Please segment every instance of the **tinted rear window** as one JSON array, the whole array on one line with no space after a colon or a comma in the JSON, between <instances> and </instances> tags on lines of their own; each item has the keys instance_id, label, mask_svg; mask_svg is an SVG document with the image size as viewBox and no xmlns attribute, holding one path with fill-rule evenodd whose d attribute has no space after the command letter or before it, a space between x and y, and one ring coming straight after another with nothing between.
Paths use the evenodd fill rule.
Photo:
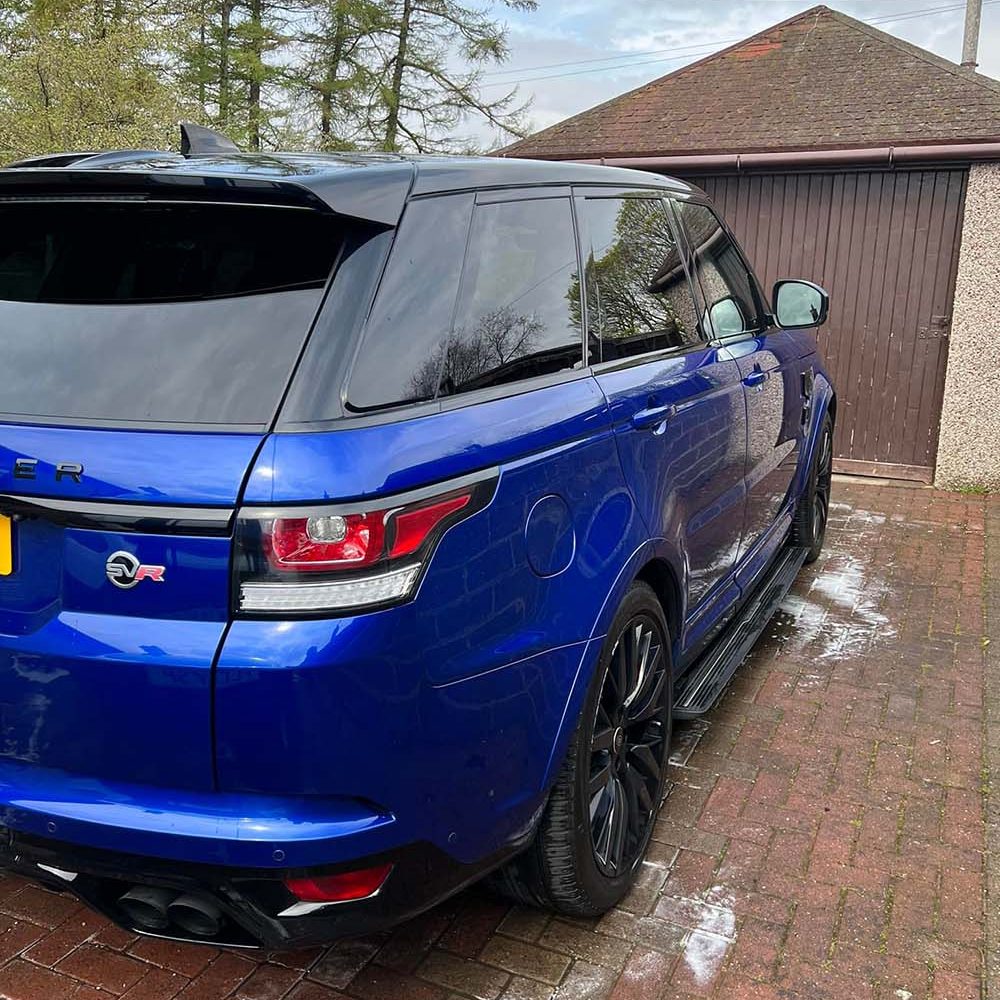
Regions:
<instances>
[{"instance_id":1,"label":"tinted rear window","mask_svg":"<svg viewBox=\"0 0 1000 1000\"><path fill-rule=\"evenodd\" d=\"M323 288L346 236L344 221L317 211L265 206L83 202L0 205L0 350L8 375L0 386L0 414L23 418L171 423L260 424L269 421L321 300Z\"/></svg>"}]
</instances>

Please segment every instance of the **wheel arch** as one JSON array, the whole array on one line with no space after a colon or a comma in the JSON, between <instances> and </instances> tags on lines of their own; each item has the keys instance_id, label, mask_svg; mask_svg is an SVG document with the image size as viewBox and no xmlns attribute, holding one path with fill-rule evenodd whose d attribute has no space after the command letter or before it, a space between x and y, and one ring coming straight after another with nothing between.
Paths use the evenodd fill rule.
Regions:
<instances>
[{"instance_id":1,"label":"wheel arch","mask_svg":"<svg viewBox=\"0 0 1000 1000\"><path fill-rule=\"evenodd\" d=\"M793 483L793 496L797 499L806 488L815 450L826 415L830 415L832 422L836 427L837 398L834 389L827 379L817 374L816 383L816 402L814 414L804 445L800 462Z\"/></svg>"},{"instance_id":2,"label":"wheel arch","mask_svg":"<svg viewBox=\"0 0 1000 1000\"><path fill-rule=\"evenodd\" d=\"M683 614L680 586L675 571L669 562L664 557L656 557L651 559L640 569L635 578L648 584L656 595L663 609L670 637L673 642L679 637Z\"/></svg>"},{"instance_id":3,"label":"wheel arch","mask_svg":"<svg viewBox=\"0 0 1000 1000\"><path fill-rule=\"evenodd\" d=\"M593 627L587 647L583 654L576 678L565 707L563 719L553 744L542 786L547 794L565 754L569 739L577 724L587 690L591 682L605 636L618 609L634 582L640 579L652 588L664 611L672 644L677 642L684 616L684 608L679 574L670 557L674 553L665 539L649 540L641 545L626 562L613 585Z\"/></svg>"}]
</instances>

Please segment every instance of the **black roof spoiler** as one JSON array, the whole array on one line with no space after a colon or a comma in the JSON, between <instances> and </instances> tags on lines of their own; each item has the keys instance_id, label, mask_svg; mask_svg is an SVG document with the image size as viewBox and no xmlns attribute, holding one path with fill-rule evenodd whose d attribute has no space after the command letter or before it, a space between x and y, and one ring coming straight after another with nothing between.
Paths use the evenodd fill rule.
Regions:
<instances>
[{"instance_id":1,"label":"black roof spoiler","mask_svg":"<svg viewBox=\"0 0 1000 1000\"><path fill-rule=\"evenodd\" d=\"M192 155L242 152L236 143L222 133L194 123L180 122L180 153L185 157ZM142 153L155 154L157 150L122 150L65 151L24 158L2 165L11 168L23 168L62 167L97 157L124 156Z\"/></svg>"},{"instance_id":2,"label":"black roof spoiler","mask_svg":"<svg viewBox=\"0 0 1000 1000\"><path fill-rule=\"evenodd\" d=\"M228 137L205 127L187 122L181 124L181 153L149 150L120 150L50 154L21 160L0 170L0 202L12 197L49 197L60 189L89 193L171 197L183 197L184 190L198 189L215 200L251 199L268 201L270 194L318 207L323 206L341 214L389 226L397 226L416 173L413 162L390 157L362 171L358 160L301 156L282 159L282 154L244 154Z\"/></svg>"},{"instance_id":3,"label":"black roof spoiler","mask_svg":"<svg viewBox=\"0 0 1000 1000\"><path fill-rule=\"evenodd\" d=\"M62 167L70 165L79 160L97 155L97 151L85 151L83 152L63 152L29 157L3 164L3 168L25 168Z\"/></svg>"},{"instance_id":4,"label":"black roof spoiler","mask_svg":"<svg viewBox=\"0 0 1000 1000\"><path fill-rule=\"evenodd\" d=\"M89 168L86 163L54 168L0 169L0 204L14 199L59 197L64 191L71 196L137 196L157 199L188 200L191 194L213 201L296 202L304 207L324 208L347 216L389 226L398 225L412 182L413 166L408 163L390 165L378 170L343 170L327 175L262 176L245 173L198 169L198 161L185 160L173 154L181 164L191 163L191 171L149 168L124 162L118 165L119 169Z\"/></svg>"}]
</instances>

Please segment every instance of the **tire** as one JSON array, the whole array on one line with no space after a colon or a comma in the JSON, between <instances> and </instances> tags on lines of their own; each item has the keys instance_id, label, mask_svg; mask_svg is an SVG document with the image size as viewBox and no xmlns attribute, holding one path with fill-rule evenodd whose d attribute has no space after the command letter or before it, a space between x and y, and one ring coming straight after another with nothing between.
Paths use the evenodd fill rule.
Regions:
<instances>
[{"instance_id":1,"label":"tire","mask_svg":"<svg viewBox=\"0 0 1000 1000\"><path fill-rule=\"evenodd\" d=\"M636 869L644 857L663 796L672 725L672 668L668 631L660 603L650 586L637 580L625 596L605 640L577 727L531 846L492 877L493 887L515 900L572 916L600 915L620 901L632 885Z\"/></svg>"},{"instance_id":2,"label":"tire","mask_svg":"<svg viewBox=\"0 0 1000 1000\"><path fill-rule=\"evenodd\" d=\"M832 450L833 424L830 415L826 414L823 421L809 473L806 492L799 501L792 527L792 544L807 549L805 563L812 563L819 557L824 543L829 513L832 476Z\"/></svg>"}]
</instances>

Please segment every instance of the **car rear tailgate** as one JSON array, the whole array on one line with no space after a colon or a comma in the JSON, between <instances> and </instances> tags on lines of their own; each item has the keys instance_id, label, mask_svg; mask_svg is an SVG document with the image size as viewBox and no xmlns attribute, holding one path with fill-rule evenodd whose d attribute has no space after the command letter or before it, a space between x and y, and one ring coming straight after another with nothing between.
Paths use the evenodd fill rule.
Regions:
<instances>
[{"instance_id":1,"label":"car rear tailgate","mask_svg":"<svg viewBox=\"0 0 1000 1000\"><path fill-rule=\"evenodd\" d=\"M0 545L11 557L0 561L0 758L108 781L202 790L213 789L212 665L230 618L233 511L322 303L341 248L366 232L328 211L296 205L201 202L174 192L169 203L139 191L76 194L65 189L0 200L0 353L7 365L0 389Z\"/></svg>"},{"instance_id":2,"label":"car rear tailgate","mask_svg":"<svg viewBox=\"0 0 1000 1000\"><path fill-rule=\"evenodd\" d=\"M212 787L211 708L211 665L228 620L232 506L261 438L260 434L216 435L0 425L0 515L7 515L12 553L11 572L0 576L0 757L123 781L169 783L179 787ZM59 466L82 470L56 479Z\"/></svg>"}]
</instances>

